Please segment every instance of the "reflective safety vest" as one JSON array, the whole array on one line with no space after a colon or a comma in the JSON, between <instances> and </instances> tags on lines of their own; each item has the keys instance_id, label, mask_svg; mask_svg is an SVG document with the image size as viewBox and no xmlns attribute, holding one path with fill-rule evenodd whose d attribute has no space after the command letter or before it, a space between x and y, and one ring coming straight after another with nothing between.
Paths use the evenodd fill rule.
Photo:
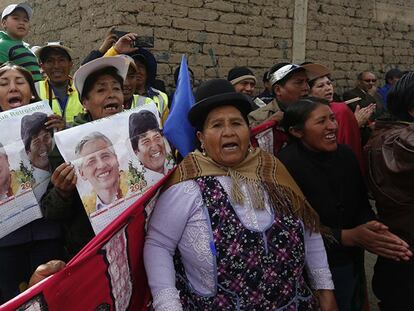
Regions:
<instances>
[{"instance_id":1,"label":"reflective safety vest","mask_svg":"<svg viewBox=\"0 0 414 311\"><path fill-rule=\"evenodd\" d=\"M168 101L168 97L165 93L158 90L151 88L154 90L159 93L158 94L158 95L153 96L152 98L155 103L156 104L161 116L161 120L164 126L169 114Z\"/></svg>"},{"instance_id":2,"label":"reflective safety vest","mask_svg":"<svg viewBox=\"0 0 414 311\"><path fill-rule=\"evenodd\" d=\"M154 102L157 107L158 110L160 115L162 125L164 125L169 113L168 104L168 98L166 94L159 91L158 90L156 91L160 94L157 96L152 97L152 98L140 95L133 95L133 101L131 105L131 108L139 107L146 104ZM166 102L165 100L166 97Z\"/></svg>"},{"instance_id":3,"label":"reflective safety vest","mask_svg":"<svg viewBox=\"0 0 414 311\"><path fill-rule=\"evenodd\" d=\"M160 113L161 117L161 121L163 126L168 117L169 112L168 103L168 97L165 93L158 90L154 88L150 87L150 88L154 93L158 93L158 95L153 95L155 96L150 97L155 103ZM105 54L104 57L114 56L119 55L115 48L111 47ZM131 105L131 108L135 107Z\"/></svg>"},{"instance_id":4,"label":"reflective safety vest","mask_svg":"<svg viewBox=\"0 0 414 311\"><path fill-rule=\"evenodd\" d=\"M80 104L78 93L73 85L71 80L67 92L68 97L65 109L66 110L62 111L61 107L51 87L50 87L48 79L44 81L40 81L35 84L39 97L43 100L47 100L52 109L52 111L56 114L64 117L66 122L69 127L73 122L75 117L80 113L84 112L84 109L81 103Z\"/></svg>"},{"instance_id":5,"label":"reflective safety vest","mask_svg":"<svg viewBox=\"0 0 414 311\"><path fill-rule=\"evenodd\" d=\"M145 96L135 94L134 93L132 102L131 104L131 108L134 108L142 106L153 102L154 101L150 98Z\"/></svg>"}]
</instances>

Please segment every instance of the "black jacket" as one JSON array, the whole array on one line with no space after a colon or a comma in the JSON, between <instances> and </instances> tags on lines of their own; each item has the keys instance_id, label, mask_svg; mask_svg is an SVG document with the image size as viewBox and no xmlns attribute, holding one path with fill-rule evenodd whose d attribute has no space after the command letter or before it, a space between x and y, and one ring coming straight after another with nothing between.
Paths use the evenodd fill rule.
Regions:
<instances>
[{"instance_id":1,"label":"black jacket","mask_svg":"<svg viewBox=\"0 0 414 311\"><path fill-rule=\"evenodd\" d=\"M322 224L330 228L336 242L325 241L329 263L334 266L348 264L359 258L362 253L361 249L354 247L346 247L341 244L341 230L353 228L370 220L375 219L375 215L370 206L365 185L361 175L357 160L351 149L344 145L339 145L335 152L318 153L309 150L299 142L293 142L280 152L279 157L299 186L314 209L318 212Z\"/></svg>"}]
</instances>

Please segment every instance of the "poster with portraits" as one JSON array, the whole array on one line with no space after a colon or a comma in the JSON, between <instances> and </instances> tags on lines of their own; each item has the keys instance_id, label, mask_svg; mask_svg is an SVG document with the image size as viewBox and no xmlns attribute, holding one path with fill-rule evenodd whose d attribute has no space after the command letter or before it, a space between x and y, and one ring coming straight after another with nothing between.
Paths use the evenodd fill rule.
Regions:
<instances>
[{"instance_id":1,"label":"poster with portraits","mask_svg":"<svg viewBox=\"0 0 414 311\"><path fill-rule=\"evenodd\" d=\"M53 113L46 100L10 110L0 113L0 229L0 238L29 223L34 220L43 217L38 203L45 192L50 180L50 175L48 157L54 146L53 137L53 131L46 128L45 124L47 117Z\"/></svg>"},{"instance_id":2,"label":"poster with portraits","mask_svg":"<svg viewBox=\"0 0 414 311\"><path fill-rule=\"evenodd\" d=\"M155 105L151 103L140 107L122 112L107 118L97 120L56 133L55 140L58 148L66 162L70 162L75 168L77 176L77 182L76 186L95 233L99 233L103 229L153 185L162 179L175 165L170 147L162 132L159 114Z\"/></svg>"}]
</instances>

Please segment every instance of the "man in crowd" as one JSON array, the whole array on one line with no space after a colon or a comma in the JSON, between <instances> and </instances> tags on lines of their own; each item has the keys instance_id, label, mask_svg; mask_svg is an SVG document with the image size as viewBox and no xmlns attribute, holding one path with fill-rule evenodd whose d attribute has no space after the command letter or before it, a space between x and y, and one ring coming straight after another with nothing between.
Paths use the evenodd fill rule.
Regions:
<instances>
[{"instance_id":1,"label":"man in crowd","mask_svg":"<svg viewBox=\"0 0 414 311\"><path fill-rule=\"evenodd\" d=\"M135 40L138 36L132 33L130 33L120 38L115 44L115 45L106 52L105 56L114 56L120 54L127 54L133 58L137 68L136 78L137 82L136 87L136 92L141 98L141 96L150 98L156 105L160 114L163 125L167 119L169 113L168 102L168 96L163 92L154 88L153 86L155 81L157 69L157 63L153 54L149 51L143 48L135 48L131 45L131 41ZM146 99L140 100L145 104ZM140 106L138 101L137 106ZM130 106L133 108L136 106Z\"/></svg>"},{"instance_id":2,"label":"man in crowd","mask_svg":"<svg viewBox=\"0 0 414 311\"><path fill-rule=\"evenodd\" d=\"M252 110L255 110L266 105L262 100L258 98L254 98L254 93L257 81L257 80L253 72L249 68L245 67L233 67L228 73L227 79L231 82L234 87L236 92L244 94L249 97L253 99L252 106Z\"/></svg>"},{"instance_id":3,"label":"man in crowd","mask_svg":"<svg viewBox=\"0 0 414 311\"><path fill-rule=\"evenodd\" d=\"M345 101L356 98L360 98L361 99L348 105L354 112L357 106L361 108L367 107L371 104L376 104L376 111L374 114L376 117L383 113L383 109L382 100L378 94L376 85L377 81L375 74L369 71L363 71L357 75L357 83L356 87L343 93L343 100Z\"/></svg>"},{"instance_id":4,"label":"man in crowd","mask_svg":"<svg viewBox=\"0 0 414 311\"><path fill-rule=\"evenodd\" d=\"M390 90L403 75L403 72L397 68L393 68L388 71L387 72L385 76L385 85L378 89L378 91L377 91L381 97L383 102L385 106L386 109L387 105L387 97L388 93Z\"/></svg>"},{"instance_id":5,"label":"man in crowd","mask_svg":"<svg viewBox=\"0 0 414 311\"><path fill-rule=\"evenodd\" d=\"M357 84L355 88L347 91L343 94L344 101L356 98L360 98L360 100L354 102L349 104L348 106L354 113L357 108L362 108L371 107L374 111L371 115L368 123L363 126L360 128L361 134L361 142L363 147L368 140L371 134L371 130L369 126L369 122L374 121L379 117L383 115L385 111L383 103L381 98L377 91L376 85L377 81L375 74L369 71L364 71L359 73L357 77Z\"/></svg>"},{"instance_id":6,"label":"man in crowd","mask_svg":"<svg viewBox=\"0 0 414 311\"><path fill-rule=\"evenodd\" d=\"M36 198L39 200L46 191L50 179L49 162L48 156L51 152L53 148L53 140L52 136L53 130L47 130L45 124L48 120L47 114L40 112L36 112L32 114L24 116L21 121L21 137L24 144L25 150L33 169L33 177L35 181L33 188Z\"/></svg>"},{"instance_id":7,"label":"man in crowd","mask_svg":"<svg viewBox=\"0 0 414 311\"><path fill-rule=\"evenodd\" d=\"M307 80L306 69L296 64L280 63L271 68L269 71L269 80L272 87L272 91L275 97L269 104L254 111L249 114L249 122L252 127L259 125L265 121L272 119L279 121L283 118L283 112L286 106L297 101L302 97L307 96L309 92L309 87Z\"/></svg>"},{"instance_id":8,"label":"man in crowd","mask_svg":"<svg viewBox=\"0 0 414 311\"><path fill-rule=\"evenodd\" d=\"M83 107L80 102L78 94L73 84L72 78L69 75L73 65L70 49L59 42L51 42L36 51L40 61L42 70L46 73L47 77L45 81L40 81L35 84L40 98L48 101L54 113L63 117L69 126L73 123L74 117L83 111Z\"/></svg>"},{"instance_id":9,"label":"man in crowd","mask_svg":"<svg viewBox=\"0 0 414 311\"><path fill-rule=\"evenodd\" d=\"M132 114L129 119L129 135L132 148L145 169L144 175L148 184L152 184L158 181L166 174L168 170L166 166L166 149L165 142L155 115L151 112L147 110L143 110L139 112Z\"/></svg>"},{"instance_id":10,"label":"man in crowd","mask_svg":"<svg viewBox=\"0 0 414 311\"><path fill-rule=\"evenodd\" d=\"M76 147L75 154L81 159L81 163L79 167L79 172L82 179L89 182L93 189L92 195L83 196L82 199L84 206L88 215L92 213L108 206L118 200L123 198L128 191L128 187L126 177L120 175L120 171L118 159L112 144L108 137L99 132L94 132L82 138Z\"/></svg>"},{"instance_id":11,"label":"man in crowd","mask_svg":"<svg viewBox=\"0 0 414 311\"><path fill-rule=\"evenodd\" d=\"M9 61L25 68L32 74L34 81L40 81L42 77L40 72L40 68L35 55L31 51L28 44L22 41L28 35L30 27L30 20L33 14L32 8L27 3L22 3L20 4L11 4L4 9L2 13L1 20L4 31L0 31L0 64L2 64Z\"/></svg>"},{"instance_id":12,"label":"man in crowd","mask_svg":"<svg viewBox=\"0 0 414 311\"><path fill-rule=\"evenodd\" d=\"M124 81L123 88L123 93L124 99L123 108L128 109L132 108L139 107L145 104L152 103L153 101L151 98L136 94L138 88L140 75L140 70L137 65L134 59L130 59L132 60L129 67L127 75Z\"/></svg>"}]
</instances>

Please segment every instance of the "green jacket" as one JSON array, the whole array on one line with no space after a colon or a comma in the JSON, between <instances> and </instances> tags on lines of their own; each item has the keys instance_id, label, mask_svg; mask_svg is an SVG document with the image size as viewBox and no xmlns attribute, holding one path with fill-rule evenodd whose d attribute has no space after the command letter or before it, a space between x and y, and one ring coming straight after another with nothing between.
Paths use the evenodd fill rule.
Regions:
<instances>
[{"instance_id":1,"label":"green jacket","mask_svg":"<svg viewBox=\"0 0 414 311\"><path fill-rule=\"evenodd\" d=\"M28 44L20 40L15 40L10 37L6 32L0 30L0 64L6 63L8 61L25 68L31 73L35 82L41 80L42 78L40 71L40 67L36 57L31 51L28 47Z\"/></svg>"}]
</instances>

